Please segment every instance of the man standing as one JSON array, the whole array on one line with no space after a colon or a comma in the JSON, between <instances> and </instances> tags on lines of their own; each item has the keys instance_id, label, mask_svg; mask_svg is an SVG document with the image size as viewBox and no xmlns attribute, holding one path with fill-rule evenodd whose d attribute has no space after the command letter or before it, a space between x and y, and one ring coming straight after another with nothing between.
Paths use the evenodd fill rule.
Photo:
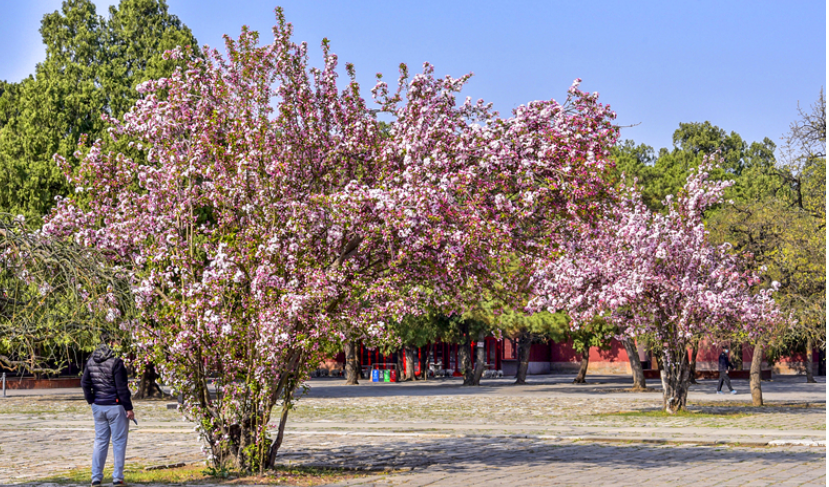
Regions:
<instances>
[{"instance_id":1,"label":"man standing","mask_svg":"<svg viewBox=\"0 0 829 487\"><path fill-rule=\"evenodd\" d=\"M723 394L722 387L724 382L732 394L737 394L736 390L732 388L730 378L727 371L733 367L730 362L728 354L729 352L728 348L724 348L719 357L718 363L719 373L719 379L717 391L717 394Z\"/></svg>"},{"instance_id":2,"label":"man standing","mask_svg":"<svg viewBox=\"0 0 829 487\"><path fill-rule=\"evenodd\" d=\"M124 470L125 454L130 420L134 420L134 415L130 392L128 388L127 374L123 361L115 356L104 336L101 343L87 362L81 382L86 400L92 407L96 435L94 444L92 466L92 486L100 486L103 479L103 470L111 438L112 441L114 460L113 485L124 485Z\"/></svg>"}]
</instances>

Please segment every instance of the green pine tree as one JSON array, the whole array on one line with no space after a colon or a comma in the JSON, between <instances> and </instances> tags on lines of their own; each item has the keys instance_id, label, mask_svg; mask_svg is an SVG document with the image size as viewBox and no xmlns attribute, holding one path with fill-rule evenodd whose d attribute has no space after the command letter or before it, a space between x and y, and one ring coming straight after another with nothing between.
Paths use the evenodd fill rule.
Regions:
<instances>
[{"instance_id":1,"label":"green pine tree","mask_svg":"<svg viewBox=\"0 0 829 487\"><path fill-rule=\"evenodd\" d=\"M75 164L74 154L83 133L91 140L108 139L101 113L120 116L132 106L140 95L134 90L137 84L148 79L169 76L175 68L174 63L162 59L163 52L178 45L195 46L196 42L189 29L174 16L169 14L165 0L123 0L118 7L111 7L108 20L98 16L91 0L64 0L61 10L44 16L40 30L46 49L46 59L37 65L34 74L19 83L0 83L0 212L25 215L32 225L38 225L54 204L55 196L66 196L71 191L62 172L52 158L57 153Z\"/></svg>"}]
</instances>

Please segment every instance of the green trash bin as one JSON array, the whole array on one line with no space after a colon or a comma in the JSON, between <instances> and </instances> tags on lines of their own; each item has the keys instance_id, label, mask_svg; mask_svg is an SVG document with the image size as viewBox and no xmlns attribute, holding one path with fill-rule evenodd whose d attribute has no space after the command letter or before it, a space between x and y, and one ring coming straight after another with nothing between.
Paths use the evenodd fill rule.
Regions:
<instances>
[{"instance_id":1,"label":"green trash bin","mask_svg":"<svg viewBox=\"0 0 829 487\"><path fill-rule=\"evenodd\" d=\"M383 382L390 382L390 370L386 369L387 370L383 370Z\"/></svg>"}]
</instances>

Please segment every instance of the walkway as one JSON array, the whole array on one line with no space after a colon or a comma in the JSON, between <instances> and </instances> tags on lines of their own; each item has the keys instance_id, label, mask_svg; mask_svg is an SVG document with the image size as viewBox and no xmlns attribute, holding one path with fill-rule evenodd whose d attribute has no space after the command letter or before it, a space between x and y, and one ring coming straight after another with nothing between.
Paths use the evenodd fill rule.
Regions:
<instances>
[{"instance_id":1,"label":"walkway","mask_svg":"<svg viewBox=\"0 0 829 487\"><path fill-rule=\"evenodd\" d=\"M762 384L769 407L748 408L749 394L726 396L712 394L716 384L710 380L692 388L690 403L693 414L670 418L652 416L660 404L660 392L629 393L626 378L610 376L594 377L588 385L570 385L564 376L534 377L528 386L512 386L507 379L488 380L482 388L467 388L450 379L420 383L344 385L336 379L312 379L310 391L292 414L280 458L286 464L357 467L372 470L394 469L399 473L352 480L346 485L636 485L825 485L826 434L825 383L805 384L802 378L784 378ZM78 391L10 391L10 397L0 400L0 484L20 484L73 468L88 467L93 431L88 408ZM141 465L202 461L203 457L192 426L162 402L141 402L135 407L140 426L132 426L128 464ZM735 381L735 387L747 392L747 382Z\"/></svg>"}]
</instances>

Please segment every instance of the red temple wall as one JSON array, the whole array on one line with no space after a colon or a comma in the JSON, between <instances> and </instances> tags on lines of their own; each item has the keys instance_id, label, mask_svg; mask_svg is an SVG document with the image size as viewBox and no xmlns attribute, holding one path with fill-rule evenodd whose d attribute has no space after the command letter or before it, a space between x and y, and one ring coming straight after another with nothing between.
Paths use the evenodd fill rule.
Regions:
<instances>
[{"instance_id":1,"label":"red temple wall","mask_svg":"<svg viewBox=\"0 0 829 487\"><path fill-rule=\"evenodd\" d=\"M536 343L531 346L529 360L531 374L540 374L553 372L570 373L578 370L582 356L574 350L571 342L557 343L550 341L546 343ZM630 374L630 368L628 356L623 344L613 338L609 350L601 350L596 347L591 347L588 373L597 374ZM505 375L513 374L517 367L517 351L509 339L498 340L491 337L487 339L488 350L495 346L496 340L500 357L497 365L503 369ZM721 344L708 343L703 341L697 355L697 371L718 370L718 358L723 348ZM805 374L805 352L779 359L771 368L774 374ZM341 369L344 362L344 354L340 354L325 361L322 367L330 370ZM743 361L743 369L749 369L754 349L751 345L744 345L742 349ZM640 349L640 358L647 360L649 355ZM813 355L814 363L818 364L819 356L816 350ZM765 361L762 368L767 371L769 367ZM655 363L650 366L655 369ZM474 347L472 351L474 361Z\"/></svg>"}]
</instances>

